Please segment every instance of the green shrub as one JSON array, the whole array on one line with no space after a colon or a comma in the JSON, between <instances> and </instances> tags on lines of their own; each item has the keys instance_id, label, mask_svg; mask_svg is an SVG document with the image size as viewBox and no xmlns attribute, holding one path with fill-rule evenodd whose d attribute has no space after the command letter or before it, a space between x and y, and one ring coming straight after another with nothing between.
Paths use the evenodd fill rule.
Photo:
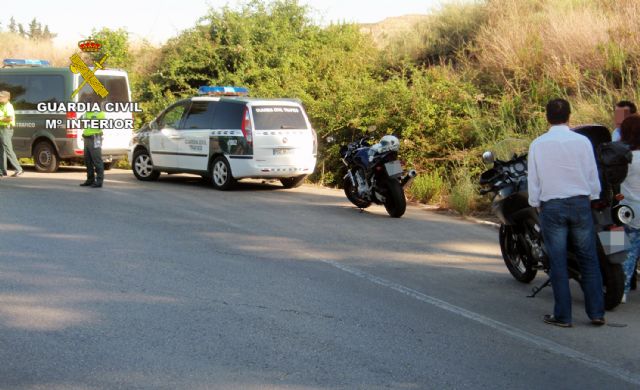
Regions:
<instances>
[{"instance_id":1,"label":"green shrub","mask_svg":"<svg viewBox=\"0 0 640 390\"><path fill-rule=\"evenodd\" d=\"M454 185L452 186L449 198L449 206L463 215L467 215L474 210L476 204L476 200L478 196L478 189L476 185L469 174L463 171Z\"/></svg>"},{"instance_id":2,"label":"green shrub","mask_svg":"<svg viewBox=\"0 0 640 390\"><path fill-rule=\"evenodd\" d=\"M430 173L420 174L415 179L409 189L409 195L415 200L424 203L435 202L439 202L445 191L446 185L443 178L436 172L428 172Z\"/></svg>"}]
</instances>

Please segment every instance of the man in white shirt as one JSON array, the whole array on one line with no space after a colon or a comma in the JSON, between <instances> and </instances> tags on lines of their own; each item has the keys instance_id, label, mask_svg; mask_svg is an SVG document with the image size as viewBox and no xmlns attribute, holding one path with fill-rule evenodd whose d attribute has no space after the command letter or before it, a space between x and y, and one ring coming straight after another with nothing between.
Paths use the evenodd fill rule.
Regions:
<instances>
[{"instance_id":1,"label":"man in white shirt","mask_svg":"<svg viewBox=\"0 0 640 390\"><path fill-rule=\"evenodd\" d=\"M604 299L602 287L602 280L595 243L595 233L591 211L590 200L598 199L601 190L595 158L591 143L587 138L570 130L567 124L571 113L569 102L563 99L556 99L549 102L546 107L546 117L551 126L549 130L531 143L528 156L528 183L529 205L539 208L542 232L550 263L550 275L554 296L554 315L544 315L544 322L563 327L572 327L571 295L567 267L567 244L570 239L579 262L586 312L593 325L604 325Z\"/></svg>"}]
</instances>

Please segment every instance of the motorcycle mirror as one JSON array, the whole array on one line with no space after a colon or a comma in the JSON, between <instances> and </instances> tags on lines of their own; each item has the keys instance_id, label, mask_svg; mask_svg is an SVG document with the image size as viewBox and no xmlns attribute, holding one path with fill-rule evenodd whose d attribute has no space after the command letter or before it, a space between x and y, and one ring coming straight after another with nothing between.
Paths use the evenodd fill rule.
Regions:
<instances>
[{"instance_id":1,"label":"motorcycle mirror","mask_svg":"<svg viewBox=\"0 0 640 390\"><path fill-rule=\"evenodd\" d=\"M494 154L490 151L486 151L488 152L484 152L482 156L482 159L485 164L492 164L495 162L495 158Z\"/></svg>"}]
</instances>

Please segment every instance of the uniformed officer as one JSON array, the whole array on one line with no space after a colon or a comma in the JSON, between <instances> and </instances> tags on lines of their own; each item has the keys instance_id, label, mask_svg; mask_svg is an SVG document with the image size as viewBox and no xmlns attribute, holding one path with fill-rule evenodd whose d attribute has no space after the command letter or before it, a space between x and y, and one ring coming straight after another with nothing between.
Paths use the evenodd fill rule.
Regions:
<instances>
[{"instance_id":1,"label":"uniformed officer","mask_svg":"<svg viewBox=\"0 0 640 390\"><path fill-rule=\"evenodd\" d=\"M84 146L84 160L87 171L87 180L79 186L89 186L93 188L98 188L102 187L104 178L104 164L102 158L102 146L103 134L101 128L86 127L83 132ZM86 112L83 119L105 119L106 117L104 111L98 111L96 112ZM98 102L97 97L93 102Z\"/></svg>"},{"instance_id":2,"label":"uniformed officer","mask_svg":"<svg viewBox=\"0 0 640 390\"><path fill-rule=\"evenodd\" d=\"M0 141L1 145L0 158L0 177L8 175L7 168L7 158L15 170L14 177L17 177L23 174L23 170L14 152L12 144L13 131L13 126L15 126L15 114L13 106L9 101L10 97L10 93L7 91L0 91Z\"/></svg>"}]
</instances>

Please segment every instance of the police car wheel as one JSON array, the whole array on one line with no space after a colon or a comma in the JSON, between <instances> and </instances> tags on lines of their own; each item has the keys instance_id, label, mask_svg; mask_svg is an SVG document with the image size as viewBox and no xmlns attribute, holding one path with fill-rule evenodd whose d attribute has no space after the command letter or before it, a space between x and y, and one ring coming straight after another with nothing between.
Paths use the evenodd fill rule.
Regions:
<instances>
[{"instance_id":1,"label":"police car wheel","mask_svg":"<svg viewBox=\"0 0 640 390\"><path fill-rule=\"evenodd\" d=\"M50 142L46 141L39 141L35 146L33 152L34 163L36 171L41 172L45 172L50 173L58 171L60 161L57 155L53 146Z\"/></svg>"},{"instance_id":2,"label":"police car wheel","mask_svg":"<svg viewBox=\"0 0 640 390\"><path fill-rule=\"evenodd\" d=\"M160 172L153 169L153 163L149 154L144 150L139 150L134 153L133 160L132 169L135 177L139 180L144 181L153 181L157 180L160 175Z\"/></svg>"},{"instance_id":3,"label":"police car wheel","mask_svg":"<svg viewBox=\"0 0 640 390\"><path fill-rule=\"evenodd\" d=\"M235 183L232 175L230 166L225 157L219 156L212 162L210 171L211 181L213 187L219 190L227 190L231 188Z\"/></svg>"}]
</instances>

